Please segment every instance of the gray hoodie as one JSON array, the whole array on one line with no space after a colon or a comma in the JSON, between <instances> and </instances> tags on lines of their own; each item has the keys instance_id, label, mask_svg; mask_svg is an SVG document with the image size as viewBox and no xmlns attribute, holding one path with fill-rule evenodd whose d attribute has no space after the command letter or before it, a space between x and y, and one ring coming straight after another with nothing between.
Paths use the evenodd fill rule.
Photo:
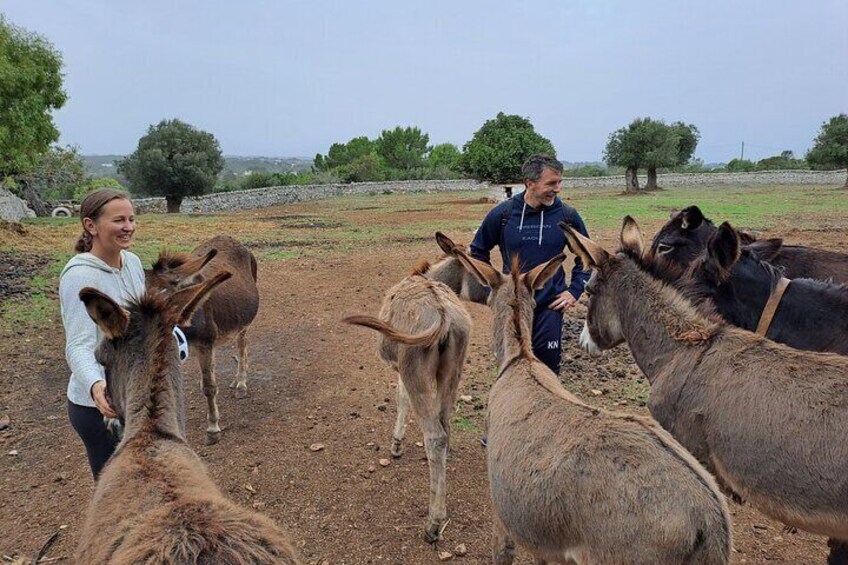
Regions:
<instances>
[{"instance_id":1,"label":"gray hoodie","mask_svg":"<svg viewBox=\"0 0 848 565\"><path fill-rule=\"evenodd\" d=\"M90 391L96 381L105 379L104 369L95 359L94 352L102 334L87 312L78 294L83 287L94 287L122 305L143 295L145 286L144 272L140 259L129 251L121 251L122 269L114 268L90 253L80 253L71 258L60 275L59 291L61 313L66 336L66 359L72 372L67 391L68 399L76 405L95 407Z\"/></svg>"}]
</instances>

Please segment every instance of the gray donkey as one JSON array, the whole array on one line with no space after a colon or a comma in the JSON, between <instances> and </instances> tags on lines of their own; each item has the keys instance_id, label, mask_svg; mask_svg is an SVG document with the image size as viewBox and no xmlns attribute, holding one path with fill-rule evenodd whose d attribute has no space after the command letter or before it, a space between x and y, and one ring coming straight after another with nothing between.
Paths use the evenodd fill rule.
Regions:
<instances>
[{"instance_id":1,"label":"gray donkey","mask_svg":"<svg viewBox=\"0 0 848 565\"><path fill-rule=\"evenodd\" d=\"M724 323L716 316L705 316L673 288L652 276L652 263L643 260L644 241L634 219L626 217L621 234L621 251L613 254L562 224L571 247L595 271L586 289L591 296L586 324L580 343L591 352L608 349L626 341L636 361L651 384L649 408L655 419L716 475L720 483L765 513L787 525L830 537L831 552L828 563L848 564L848 357L796 350Z\"/></svg>"},{"instance_id":2,"label":"gray donkey","mask_svg":"<svg viewBox=\"0 0 848 565\"><path fill-rule=\"evenodd\" d=\"M503 275L489 265L473 259L440 232L436 239L443 250L457 258L484 285L492 289L489 301L494 313L492 341L500 370L499 376L488 396L488 468L495 522L493 557L496 564L513 563L516 542L534 555L536 563L559 562L600 565L648 564L726 564L731 550L730 522L726 503L712 477L672 437L649 418L621 414L588 406L563 388L556 375L532 354L533 294L562 266L563 253L523 275L516 260L509 275Z\"/></svg>"},{"instance_id":3,"label":"gray donkey","mask_svg":"<svg viewBox=\"0 0 848 565\"><path fill-rule=\"evenodd\" d=\"M437 541L446 522L446 458L450 441L451 421L471 330L471 318L456 295L443 283L431 280L428 275L429 263L423 262L414 272L388 291L378 317L352 316L345 318L343 322L364 326L381 332L378 355L399 374L397 399L398 409L391 450L393 457L400 457L410 403L423 432L430 471L430 492L429 517L425 532L426 539L430 542Z\"/></svg>"},{"instance_id":4,"label":"gray donkey","mask_svg":"<svg viewBox=\"0 0 848 565\"><path fill-rule=\"evenodd\" d=\"M99 479L86 518L73 562L88 565L115 564L196 564L249 565L294 564L299 562L286 534L268 518L227 501L209 476L204 465L185 440L183 384L172 327L187 322L214 288L231 276L227 271L168 295L150 291L126 310L94 288L83 288L79 294L88 312L105 336L95 354L108 371L108 393L117 412L127 422L123 438Z\"/></svg>"}]
</instances>

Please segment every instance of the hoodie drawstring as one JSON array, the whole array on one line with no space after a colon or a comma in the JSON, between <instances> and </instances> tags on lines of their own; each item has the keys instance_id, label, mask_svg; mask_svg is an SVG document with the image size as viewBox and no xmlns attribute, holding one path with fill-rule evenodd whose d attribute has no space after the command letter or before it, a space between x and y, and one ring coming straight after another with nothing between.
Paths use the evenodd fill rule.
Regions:
<instances>
[{"instance_id":1,"label":"hoodie drawstring","mask_svg":"<svg viewBox=\"0 0 848 565\"><path fill-rule=\"evenodd\" d=\"M519 228L519 232L521 232L523 227L524 218L527 205L526 201L525 201L523 206L522 211Z\"/></svg>"},{"instance_id":2,"label":"hoodie drawstring","mask_svg":"<svg viewBox=\"0 0 848 565\"><path fill-rule=\"evenodd\" d=\"M543 230L544 220L544 210L542 210L541 213L541 219L539 229L539 233L538 246L541 246Z\"/></svg>"}]
</instances>

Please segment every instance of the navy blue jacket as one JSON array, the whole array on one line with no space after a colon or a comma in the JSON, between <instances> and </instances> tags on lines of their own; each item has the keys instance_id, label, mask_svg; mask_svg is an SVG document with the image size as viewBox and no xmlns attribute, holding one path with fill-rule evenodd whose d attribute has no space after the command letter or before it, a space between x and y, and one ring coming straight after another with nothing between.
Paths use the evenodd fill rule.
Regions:
<instances>
[{"instance_id":1,"label":"navy blue jacket","mask_svg":"<svg viewBox=\"0 0 848 565\"><path fill-rule=\"evenodd\" d=\"M576 210L556 198L553 204L535 209L525 204L523 190L508 200L501 203L489 212L478 230L471 244L471 256L490 264L490 250L497 245L502 256L504 273L509 273L512 255L519 254L523 273L547 261L566 249L566 237L558 225L562 220L588 238L588 233L582 219ZM591 273L583 272L583 264L579 257L575 257L575 263L571 277L571 285L567 286L563 270L559 269L542 290L535 292L536 309L547 308L557 295L568 289L575 298L580 297ZM504 215L510 205L509 215L503 225Z\"/></svg>"}]
</instances>

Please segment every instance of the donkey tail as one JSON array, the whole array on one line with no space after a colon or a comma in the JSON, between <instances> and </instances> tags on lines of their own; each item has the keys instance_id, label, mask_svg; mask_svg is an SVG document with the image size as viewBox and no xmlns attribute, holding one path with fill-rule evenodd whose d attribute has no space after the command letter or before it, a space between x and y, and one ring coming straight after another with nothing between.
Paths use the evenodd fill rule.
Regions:
<instances>
[{"instance_id":1,"label":"donkey tail","mask_svg":"<svg viewBox=\"0 0 848 565\"><path fill-rule=\"evenodd\" d=\"M378 331L391 340L402 343L406 345L421 346L427 348L431 347L437 343L442 332L442 322L434 324L434 326L422 333L412 335L404 333L389 323L373 316L356 315L346 317L342 321L350 324L363 326Z\"/></svg>"}]
</instances>

